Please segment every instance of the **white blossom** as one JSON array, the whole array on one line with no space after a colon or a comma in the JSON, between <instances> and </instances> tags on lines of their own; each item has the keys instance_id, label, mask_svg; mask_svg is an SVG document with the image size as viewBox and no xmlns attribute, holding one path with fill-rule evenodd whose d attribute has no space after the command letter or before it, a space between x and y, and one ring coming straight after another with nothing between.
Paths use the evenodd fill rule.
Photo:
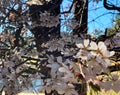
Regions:
<instances>
[{"instance_id":1,"label":"white blossom","mask_svg":"<svg viewBox=\"0 0 120 95\"><path fill-rule=\"evenodd\" d=\"M85 39L83 43L84 44L80 43L75 45L79 48L83 48L81 49L85 48L84 49L88 47L89 45L89 39Z\"/></svg>"}]
</instances>

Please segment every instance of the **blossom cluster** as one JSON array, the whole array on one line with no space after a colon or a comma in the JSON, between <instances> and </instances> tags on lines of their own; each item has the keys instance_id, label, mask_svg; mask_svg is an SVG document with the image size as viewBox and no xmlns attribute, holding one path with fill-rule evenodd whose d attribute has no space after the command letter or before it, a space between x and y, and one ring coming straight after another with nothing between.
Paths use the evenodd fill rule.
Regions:
<instances>
[{"instance_id":1,"label":"blossom cluster","mask_svg":"<svg viewBox=\"0 0 120 95\"><path fill-rule=\"evenodd\" d=\"M91 62L91 64L93 63L97 63L100 64L104 67L106 67L110 65L111 65L110 60L108 58L114 55L115 52L113 51L110 52L108 51L106 46L104 42L98 42L98 44L97 44L93 41L90 42L89 40L84 40L84 43L83 44L79 43L81 44L76 44L78 48L81 48L78 53L77 52L76 58L81 58L81 59L89 62L86 62L89 66ZM90 61L94 61L92 62Z\"/></svg>"},{"instance_id":2,"label":"blossom cluster","mask_svg":"<svg viewBox=\"0 0 120 95\"><path fill-rule=\"evenodd\" d=\"M43 90L46 90L47 93L49 93L53 91L57 91L59 93L57 94L74 95L79 95L78 90L75 90L76 87L75 84L82 84L83 80L84 81L87 83L97 80L97 75L102 73L103 72L107 73L109 72L107 68L107 67L111 65L109 58L114 55L115 52L113 51L108 51L106 46L104 42L98 42L98 44L95 43L97 42L91 41L88 39L83 40L83 42L79 43L76 44L77 48L79 48L78 52L76 52L76 56L73 52L73 57L79 60L78 62L74 62L69 59L64 59L64 56L62 59L62 56L57 57L57 59L53 59L55 58L52 56L49 57L48 63L51 63L46 66L49 66L51 69L50 74L52 79L46 80L46 84L43 86ZM64 45L59 45L62 46L64 47ZM62 53L63 55L66 53ZM81 78L79 77L81 74ZM59 44L59 41L58 42Z\"/></svg>"},{"instance_id":3,"label":"blossom cluster","mask_svg":"<svg viewBox=\"0 0 120 95\"><path fill-rule=\"evenodd\" d=\"M51 94L50 93L54 95L55 93L59 94L68 95L78 95L84 93L89 90L89 87L91 82L96 85L96 84L103 88L108 89L108 87L103 84L105 84L112 85L109 88L114 88L116 83L120 82L119 81L114 82L111 82L112 84L108 81L104 83L97 78L97 75L99 75L103 73L109 73L108 65L109 66L111 66L111 62L109 58L114 55L115 51L108 51L106 46L104 42L99 42L97 43L88 39L83 40L79 37L75 35L68 35L63 33L59 39L54 39L43 44L40 46L44 49L40 52L37 52L36 49L29 50L21 48L12 50L2 59L1 64L0 71L1 69L0 76L0 77L2 81L1 88L4 87L4 91L7 93L13 93L14 90L14 94L18 92L29 88L33 85L31 79L35 79L36 78L40 80L43 80L41 85L38 90ZM119 78L115 75L112 77L117 80ZM86 89L82 90L81 89L85 87L85 88Z\"/></svg>"}]
</instances>

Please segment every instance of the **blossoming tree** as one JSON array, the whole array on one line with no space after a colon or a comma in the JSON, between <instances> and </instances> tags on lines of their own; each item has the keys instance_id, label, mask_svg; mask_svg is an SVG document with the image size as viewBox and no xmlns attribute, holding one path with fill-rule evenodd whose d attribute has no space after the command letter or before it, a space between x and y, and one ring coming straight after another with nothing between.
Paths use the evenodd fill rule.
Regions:
<instances>
[{"instance_id":1,"label":"blossoming tree","mask_svg":"<svg viewBox=\"0 0 120 95\"><path fill-rule=\"evenodd\" d=\"M120 88L119 86L120 82L118 74L112 74L113 70L114 71L120 70L119 64L113 64L111 58L117 54L113 51L109 51L107 47L107 42L98 42L92 38L88 39L86 37L82 37L82 38L77 35L70 34L64 33L59 34L59 24L60 26L59 17L60 13L59 8L62 0L33 0L29 1L21 0L22 1L16 0L2 0L0 9L1 13L0 18L1 16L1 24L4 31L0 35L0 47L1 45L0 52L0 89L1 93L5 92L6 95L16 95L16 93L27 90L32 87L34 88L33 82L35 79L43 81L40 86L39 84L38 90L43 92L47 95L85 95L89 93L92 94L91 88L95 91L99 91L102 89L108 90L112 89L118 92ZM52 32L57 32L59 35L59 37L53 37L57 35ZM33 34L26 34L30 32Z\"/></svg>"}]
</instances>

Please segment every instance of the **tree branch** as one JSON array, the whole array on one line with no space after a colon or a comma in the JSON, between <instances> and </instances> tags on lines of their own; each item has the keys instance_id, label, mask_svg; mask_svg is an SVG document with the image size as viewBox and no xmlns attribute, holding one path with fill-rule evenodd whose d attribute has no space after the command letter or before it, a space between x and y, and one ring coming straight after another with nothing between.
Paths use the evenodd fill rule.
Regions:
<instances>
[{"instance_id":1,"label":"tree branch","mask_svg":"<svg viewBox=\"0 0 120 95\"><path fill-rule=\"evenodd\" d=\"M107 0L104 0L103 3L104 7L109 10L115 10L120 11L120 7L118 7L114 5L112 5L107 3Z\"/></svg>"}]
</instances>

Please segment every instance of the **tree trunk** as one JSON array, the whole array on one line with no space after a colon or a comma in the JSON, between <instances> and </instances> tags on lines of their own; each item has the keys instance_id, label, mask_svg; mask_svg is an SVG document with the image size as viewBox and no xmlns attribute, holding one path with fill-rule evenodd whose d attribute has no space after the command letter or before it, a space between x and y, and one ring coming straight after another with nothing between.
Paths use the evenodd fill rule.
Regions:
<instances>
[{"instance_id":1,"label":"tree trunk","mask_svg":"<svg viewBox=\"0 0 120 95\"><path fill-rule=\"evenodd\" d=\"M75 10L74 15L75 21L76 19L79 23L79 25L73 30L73 34L77 34L78 35L82 34L86 34L87 32L88 27L87 26L88 22L87 24L88 18L88 0L85 1L87 2L85 2L82 0L74 0L75 6Z\"/></svg>"},{"instance_id":2,"label":"tree trunk","mask_svg":"<svg viewBox=\"0 0 120 95\"><path fill-rule=\"evenodd\" d=\"M58 22L59 22L55 27L54 25L50 27L47 26L47 24L51 24L52 23L48 23L50 20L53 21L50 19L48 17L49 21L48 22L45 20L41 18L43 17L40 17L40 14L45 13L49 13L51 17L52 15L53 17L53 18L59 17L60 14L60 5L62 1L63 0L52 0L51 2L41 5L31 5L29 8L29 12L31 16L32 23L34 22L38 24L38 26L36 26L31 29L31 31L34 35L36 43L36 46L38 50L40 49L40 45L43 43L48 41L49 40L60 36L60 25L59 18L58 18ZM41 21L41 19L45 21L42 22L46 22L42 24ZM55 22L54 24L56 24ZM34 24L32 25L34 26Z\"/></svg>"}]
</instances>

